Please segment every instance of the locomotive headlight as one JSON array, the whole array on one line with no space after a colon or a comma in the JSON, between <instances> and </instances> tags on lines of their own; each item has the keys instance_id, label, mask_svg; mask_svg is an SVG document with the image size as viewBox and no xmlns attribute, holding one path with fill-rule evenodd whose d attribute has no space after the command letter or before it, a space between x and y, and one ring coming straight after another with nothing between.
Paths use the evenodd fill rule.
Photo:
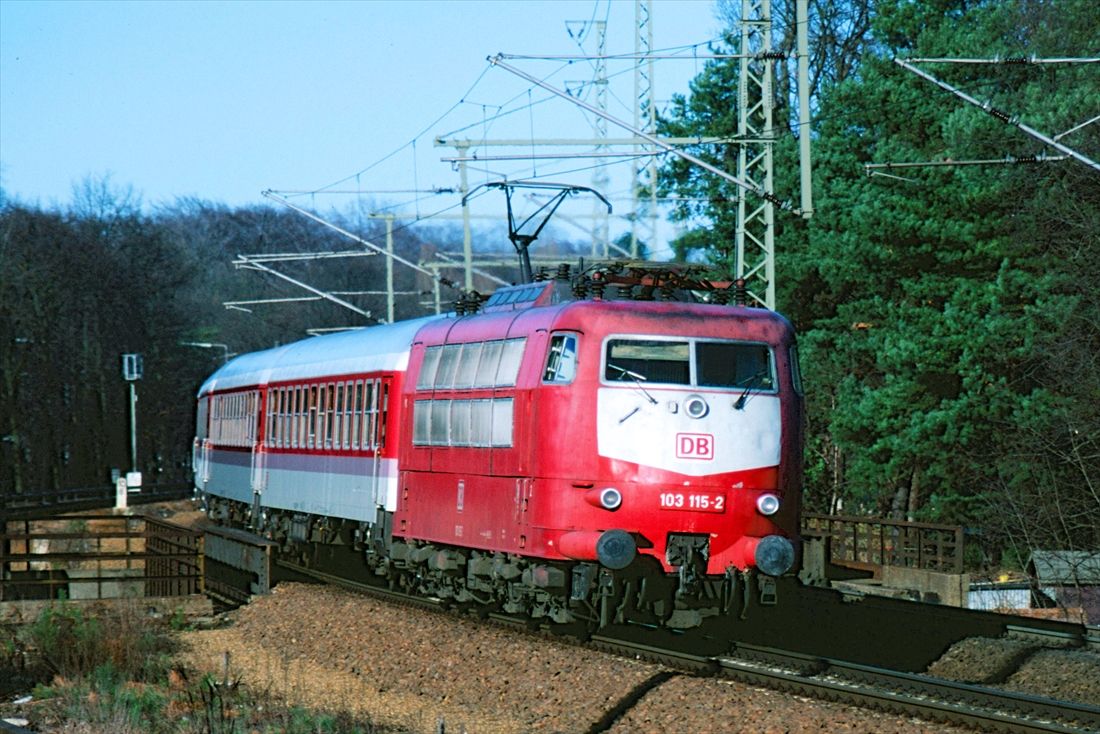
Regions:
<instances>
[{"instance_id":1,"label":"locomotive headlight","mask_svg":"<svg viewBox=\"0 0 1100 734\"><path fill-rule=\"evenodd\" d=\"M618 509L622 503L622 494L618 489L611 487L607 487L599 489L590 489L585 494L585 500L590 504L603 509L611 511Z\"/></svg>"},{"instance_id":2,"label":"locomotive headlight","mask_svg":"<svg viewBox=\"0 0 1100 734\"><path fill-rule=\"evenodd\" d=\"M766 516L774 515L780 509L780 501L778 497L772 494L762 494L756 501L757 508L760 513Z\"/></svg>"},{"instance_id":3,"label":"locomotive headlight","mask_svg":"<svg viewBox=\"0 0 1100 734\"><path fill-rule=\"evenodd\" d=\"M601 506L606 509L611 510L617 509L622 503L622 496L618 489L609 487L601 490L599 498Z\"/></svg>"},{"instance_id":4,"label":"locomotive headlight","mask_svg":"<svg viewBox=\"0 0 1100 734\"><path fill-rule=\"evenodd\" d=\"M709 412L709 407L705 400L700 395L690 395L684 401L684 408L685 412L689 417L697 419L705 416Z\"/></svg>"}]
</instances>

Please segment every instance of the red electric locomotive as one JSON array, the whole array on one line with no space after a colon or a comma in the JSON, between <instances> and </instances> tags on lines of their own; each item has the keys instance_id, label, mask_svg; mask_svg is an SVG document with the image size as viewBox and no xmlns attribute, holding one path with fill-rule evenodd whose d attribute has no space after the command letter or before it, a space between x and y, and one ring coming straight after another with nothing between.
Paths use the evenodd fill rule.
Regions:
<instances>
[{"instance_id":1,"label":"red electric locomotive","mask_svg":"<svg viewBox=\"0 0 1100 734\"><path fill-rule=\"evenodd\" d=\"M797 552L803 406L794 335L786 319L762 309L679 301L642 301L571 297L567 284L545 281L499 289L476 313L435 317L311 339L232 360L200 389L195 483L213 517L242 525L279 542L285 555L308 562L305 544L350 547L378 578L423 594L592 628L626 621L685 629L730 606L736 593L756 577L763 599L773 594L775 578L793 569Z\"/></svg>"}]
</instances>

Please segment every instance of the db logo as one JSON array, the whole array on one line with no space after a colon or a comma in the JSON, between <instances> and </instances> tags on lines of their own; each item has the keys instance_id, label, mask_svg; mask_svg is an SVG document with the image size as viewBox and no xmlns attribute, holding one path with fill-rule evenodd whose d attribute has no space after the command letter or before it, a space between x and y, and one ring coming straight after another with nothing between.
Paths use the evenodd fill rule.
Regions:
<instances>
[{"instance_id":1,"label":"db logo","mask_svg":"<svg viewBox=\"0 0 1100 734\"><path fill-rule=\"evenodd\" d=\"M710 460L714 459L714 438L711 434L677 433L676 438L676 458Z\"/></svg>"}]
</instances>

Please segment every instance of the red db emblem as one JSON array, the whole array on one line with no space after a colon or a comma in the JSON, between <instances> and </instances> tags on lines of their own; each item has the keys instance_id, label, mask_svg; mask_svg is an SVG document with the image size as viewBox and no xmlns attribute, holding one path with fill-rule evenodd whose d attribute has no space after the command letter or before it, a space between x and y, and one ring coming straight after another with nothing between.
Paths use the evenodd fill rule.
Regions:
<instances>
[{"instance_id":1,"label":"red db emblem","mask_svg":"<svg viewBox=\"0 0 1100 734\"><path fill-rule=\"evenodd\" d=\"M712 434L678 433L676 437L676 458L689 459L710 460L714 459L714 438Z\"/></svg>"}]
</instances>

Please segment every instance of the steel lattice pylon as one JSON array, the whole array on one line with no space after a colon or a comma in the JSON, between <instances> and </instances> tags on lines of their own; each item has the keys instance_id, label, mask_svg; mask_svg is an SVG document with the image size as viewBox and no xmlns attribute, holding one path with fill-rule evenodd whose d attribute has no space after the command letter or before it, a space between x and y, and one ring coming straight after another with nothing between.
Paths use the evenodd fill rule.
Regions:
<instances>
[{"instance_id":1,"label":"steel lattice pylon","mask_svg":"<svg viewBox=\"0 0 1100 734\"><path fill-rule=\"evenodd\" d=\"M742 0L740 48L738 143L739 148L737 177L765 192L765 198L741 188L738 194L738 205L735 272L737 278L744 280L751 300L770 309L775 309L774 215L774 182L773 149L775 135L773 117L773 90L774 79L770 0Z\"/></svg>"}]
</instances>

